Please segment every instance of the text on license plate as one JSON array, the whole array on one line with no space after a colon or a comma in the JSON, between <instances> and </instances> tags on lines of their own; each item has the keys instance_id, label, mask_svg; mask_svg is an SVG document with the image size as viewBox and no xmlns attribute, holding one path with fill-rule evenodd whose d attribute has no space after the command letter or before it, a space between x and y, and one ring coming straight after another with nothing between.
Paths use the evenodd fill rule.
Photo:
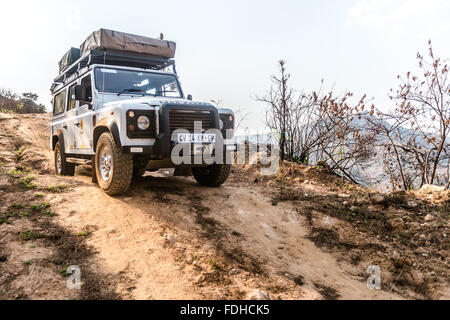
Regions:
<instances>
[{"instance_id":1,"label":"text on license plate","mask_svg":"<svg viewBox=\"0 0 450 320\"><path fill-rule=\"evenodd\" d=\"M216 136L215 134L206 134L186 133L179 133L178 136L178 143L211 143L215 142Z\"/></svg>"}]
</instances>

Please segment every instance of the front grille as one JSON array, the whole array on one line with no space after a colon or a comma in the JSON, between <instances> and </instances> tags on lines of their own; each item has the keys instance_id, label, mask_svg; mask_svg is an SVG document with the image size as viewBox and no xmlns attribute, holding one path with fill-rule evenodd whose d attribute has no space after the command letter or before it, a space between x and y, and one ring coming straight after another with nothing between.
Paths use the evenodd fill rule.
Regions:
<instances>
[{"instance_id":1,"label":"front grille","mask_svg":"<svg viewBox=\"0 0 450 320\"><path fill-rule=\"evenodd\" d=\"M179 129L183 129L187 130L192 133L194 132L194 121L201 121L201 126L202 130L205 130L214 128L214 122L213 124L212 114L210 111L182 110L169 110L169 125L170 135L171 137L174 130Z\"/></svg>"}]
</instances>

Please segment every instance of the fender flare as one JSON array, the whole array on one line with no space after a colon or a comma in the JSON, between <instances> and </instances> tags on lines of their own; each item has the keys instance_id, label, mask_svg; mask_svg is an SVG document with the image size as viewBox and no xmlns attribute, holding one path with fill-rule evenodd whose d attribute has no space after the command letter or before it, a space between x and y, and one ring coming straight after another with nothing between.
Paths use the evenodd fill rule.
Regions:
<instances>
[{"instance_id":1,"label":"fender flare","mask_svg":"<svg viewBox=\"0 0 450 320\"><path fill-rule=\"evenodd\" d=\"M96 148L97 142L100 136L103 132L109 131L112 135L116 144L120 147L121 147L120 135L119 134L118 126L114 119L110 118L102 118L95 126L93 132L93 149L95 152Z\"/></svg>"},{"instance_id":2,"label":"fender flare","mask_svg":"<svg viewBox=\"0 0 450 320\"><path fill-rule=\"evenodd\" d=\"M61 147L61 149L64 153L65 152L64 135L62 130L58 130L53 134L52 139L52 150L54 150L57 142L59 142Z\"/></svg>"}]
</instances>

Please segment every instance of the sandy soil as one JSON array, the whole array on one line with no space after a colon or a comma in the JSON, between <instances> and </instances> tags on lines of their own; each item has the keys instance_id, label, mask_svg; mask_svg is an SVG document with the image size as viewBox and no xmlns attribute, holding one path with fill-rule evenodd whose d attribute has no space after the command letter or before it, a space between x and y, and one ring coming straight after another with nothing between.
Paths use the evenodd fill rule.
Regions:
<instances>
[{"instance_id":1,"label":"sandy soil","mask_svg":"<svg viewBox=\"0 0 450 320\"><path fill-rule=\"evenodd\" d=\"M416 297L387 285L380 290L368 290L366 283L366 269L373 261L362 259L357 265L342 257L342 250L321 246L313 236L312 220L319 225L342 225L334 217L322 215L316 211L314 219L306 213L314 209L307 209L294 201L273 200L277 195L273 187L251 181L244 183L238 167L226 184L218 189L198 186L192 178L173 177L167 169L136 179L126 195L111 197L105 194L90 180L90 167L77 167L75 177L58 177L53 175L52 155L48 145L48 115L20 115L0 114L0 213L4 220L0 225L0 298L9 299L239 299L265 297L272 299L399 299ZM82 290L70 290L66 288L67 275L64 269L69 265L77 265L81 268ZM337 191L310 183L302 192L326 195ZM439 291L436 298L449 297L449 292Z\"/></svg>"}]
</instances>

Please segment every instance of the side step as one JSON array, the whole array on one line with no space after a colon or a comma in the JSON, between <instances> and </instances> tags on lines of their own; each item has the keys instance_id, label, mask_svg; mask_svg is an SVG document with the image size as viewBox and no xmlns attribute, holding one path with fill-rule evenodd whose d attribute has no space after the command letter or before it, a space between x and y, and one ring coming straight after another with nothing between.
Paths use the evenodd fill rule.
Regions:
<instances>
[{"instance_id":1,"label":"side step","mask_svg":"<svg viewBox=\"0 0 450 320\"><path fill-rule=\"evenodd\" d=\"M66 161L70 163L73 163L79 165L90 165L92 164L92 160L88 159L72 158L66 158Z\"/></svg>"}]
</instances>

